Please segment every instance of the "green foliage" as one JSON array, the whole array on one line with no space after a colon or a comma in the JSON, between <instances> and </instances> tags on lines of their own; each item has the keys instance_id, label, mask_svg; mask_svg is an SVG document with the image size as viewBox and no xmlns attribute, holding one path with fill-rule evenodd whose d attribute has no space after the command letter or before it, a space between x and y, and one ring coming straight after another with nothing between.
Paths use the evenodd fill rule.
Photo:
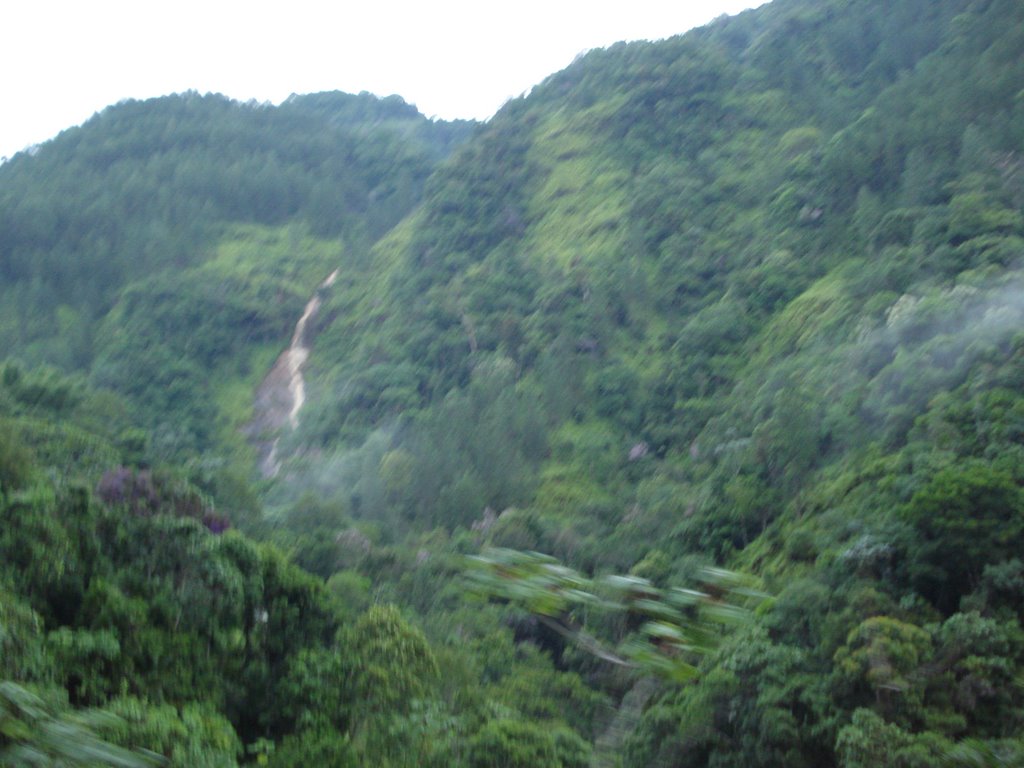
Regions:
<instances>
[{"instance_id":1,"label":"green foliage","mask_svg":"<svg viewBox=\"0 0 1024 768\"><path fill-rule=\"evenodd\" d=\"M18 439L19 435L11 426L6 425L0 438L0 493L6 493L24 487L29 481L32 462L31 455Z\"/></svg>"},{"instance_id":2,"label":"green foliage","mask_svg":"<svg viewBox=\"0 0 1024 768\"><path fill-rule=\"evenodd\" d=\"M474 126L427 121L401 99L314 93L271 107L193 95L122 104L0 168L0 351L26 360L0 368L0 668L19 685L56 686L35 724L71 718L61 699L123 714L103 738L156 751L177 764L222 765L238 759L280 765L574 765L779 766L1013 764L1024 722L1020 487L1024 486L1024 308L1021 303L1024 188L1024 16L1019 1L781 1L663 42L624 44L589 53L505 108L457 149ZM308 330L307 399L297 430L252 425L254 394L325 275L341 268ZM499 601L464 602L463 558L491 545L552 552L560 559L490 551L475 561L475 581ZM253 484L254 442L278 438L279 475ZM780 598L750 612L760 600L733 572L758 573ZM282 551L224 530L227 517L276 542ZM637 666L687 684L636 677Z\"/></svg>"},{"instance_id":3,"label":"green foliage","mask_svg":"<svg viewBox=\"0 0 1024 768\"><path fill-rule=\"evenodd\" d=\"M821 742L830 725L822 706L825 700L821 678L812 658L796 647L773 643L766 632L755 626L727 638L699 685L684 687L668 693L649 707L627 745L627 764L638 765L665 762L681 765L703 765L712 760L762 766L819 764L825 751Z\"/></svg>"},{"instance_id":4,"label":"green foliage","mask_svg":"<svg viewBox=\"0 0 1024 768\"><path fill-rule=\"evenodd\" d=\"M348 738L332 731L306 731L287 736L274 750L265 764L274 768L303 768L311 765L324 766L324 768L354 768L360 764L349 743Z\"/></svg>"},{"instance_id":5,"label":"green foliage","mask_svg":"<svg viewBox=\"0 0 1024 768\"><path fill-rule=\"evenodd\" d=\"M350 701L359 702L359 712L354 715L361 720L384 713L405 713L414 701L426 697L437 681L438 667L428 643L422 633L405 622L395 606L374 606L361 616L343 637L342 644L346 654L346 682Z\"/></svg>"},{"instance_id":6,"label":"green foliage","mask_svg":"<svg viewBox=\"0 0 1024 768\"><path fill-rule=\"evenodd\" d=\"M45 679L49 673L49 659L43 644L42 623L38 615L4 587L0 585L0 680L37 681Z\"/></svg>"},{"instance_id":7,"label":"green foliage","mask_svg":"<svg viewBox=\"0 0 1024 768\"><path fill-rule=\"evenodd\" d=\"M556 753L556 743L551 734L534 725L516 720L505 719L490 721L469 741L467 764L473 768L559 768L565 764ZM571 759L568 765L580 765Z\"/></svg>"},{"instance_id":8,"label":"green foliage","mask_svg":"<svg viewBox=\"0 0 1024 768\"><path fill-rule=\"evenodd\" d=\"M929 483L915 493L904 514L914 526L916 535L912 547L912 576L922 593L944 608L953 607L956 598L978 587L984 566L1006 560L1019 551L1024 541L1024 499L1012 476L975 460L936 473Z\"/></svg>"},{"instance_id":9,"label":"green foliage","mask_svg":"<svg viewBox=\"0 0 1024 768\"><path fill-rule=\"evenodd\" d=\"M1024 748L1019 740L1008 740L992 743L986 742L976 739L968 739L947 752L945 756L944 765L952 766L986 768L993 766L1015 766L1020 764L1024 758Z\"/></svg>"},{"instance_id":10,"label":"green foliage","mask_svg":"<svg viewBox=\"0 0 1024 768\"><path fill-rule=\"evenodd\" d=\"M103 765L121 768L142 768L164 764L149 754L123 749L98 737L97 730L115 726L118 722L113 716L100 713L86 713L68 712L15 683L5 680L0 683L0 766L86 766Z\"/></svg>"},{"instance_id":11,"label":"green foliage","mask_svg":"<svg viewBox=\"0 0 1024 768\"><path fill-rule=\"evenodd\" d=\"M164 460L181 458L214 446L231 459L244 452L241 430L253 417L250 397L278 351L286 345L295 324L312 292L347 254L341 244L312 237L298 224L278 229L237 225L224 232L207 259L199 264L128 284L95 332L96 357L91 376L98 385L125 395L134 407L137 421L151 432L150 456Z\"/></svg>"},{"instance_id":12,"label":"green foliage","mask_svg":"<svg viewBox=\"0 0 1024 768\"><path fill-rule=\"evenodd\" d=\"M429 122L408 105L383 102L369 95L324 94L294 99L281 107L233 102L221 96L191 93L141 102L127 101L112 107L34 151L14 157L2 167L0 270L6 287L4 305L21 291L27 300L12 301L13 316L4 318L16 331L5 335L4 355L17 349L69 368L90 364L92 323L106 313L125 285L144 276L197 264L223 223L237 221L275 225L297 218L319 232L362 244L377 238L413 206L432 167L471 131L473 124Z\"/></svg>"},{"instance_id":13,"label":"green foliage","mask_svg":"<svg viewBox=\"0 0 1024 768\"><path fill-rule=\"evenodd\" d=\"M925 680L921 669L932 652L930 636L925 631L915 626L884 616L877 616L866 620L851 631L844 645L835 654L835 682L850 699L864 703L873 700L888 718L911 723L918 719L924 693Z\"/></svg>"},{"instance_id":14,"label":"green foliage","mask_svg":"<svg viewBox=\"0 0 1024 768\"><path fill-rule=\"evenodd\" d=\"M117 744L135 746L164 757L167 765L174 766L204 768L230 768L237 765L236 758L241 750L241 745L230 723L209 704L188 704L180 708L170 705L152 705L135 698L117 698L104 710L117 716L116 727L108 730L108 737Z\"/></svg>"},{"instance_id":15,"label":"green foliage","mask_svg":"<svg viewBox=\"0 0 1024 768\"><path fill-rule=\"evenodd\" d=\"M912 734L886 722L871 710L859 709L854 712L851 724L841 729L837 742L838 764L844 768L864 768L881 765L911 768L917 766L923 767L939 764L942 757L951 747L943 740Z\"/></svg>"},{"instance_id":16,"label":"green foliage","mask_svg":"<svg viewBox=\"0 0 1024 768\"><path fill-rule=\"evenodd\" d=\"M749 608L765 600L767 596L755 589L753 580L719 569L706 569L700 575L698 589L670 588L662 591L646 579L635 576L609 576L593 581L545 555L504 550L489 550L471 561L470 578L475 589L485 596L507 600L541 617L553 628L578 642L583 649L613 663L641 667L681 682L694 677L698 672L692 661L694 656L708 653L717 646L716 631L723 627L738 626L749 621ZM638 627L637 635L628 637L614 653L574 624L570 616L573 609L592 609L626 613Z\"/></svg>"}]
</instances>

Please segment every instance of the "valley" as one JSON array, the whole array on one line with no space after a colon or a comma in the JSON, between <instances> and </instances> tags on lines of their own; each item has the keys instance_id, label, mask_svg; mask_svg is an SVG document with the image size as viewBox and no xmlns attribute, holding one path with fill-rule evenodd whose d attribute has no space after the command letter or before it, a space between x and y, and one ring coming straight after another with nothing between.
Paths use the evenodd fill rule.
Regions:
<instances>
[{"instance_id":1,"label":"valley","mask_svg":"<svg viewBox=\"0 0 1024 768\"><path fill-rule=\"evenodd\" d=\"M25 765L32 754L65 765L607 767L1021 765L1024 752L1024 308L1024 7L1014 0L777 0L673 38L593 49L483 122L430 120L400 98L333 92L294 96L276 107L193 93L118 104L0 167L0 765Z\"/></svg>"}]
</instances>

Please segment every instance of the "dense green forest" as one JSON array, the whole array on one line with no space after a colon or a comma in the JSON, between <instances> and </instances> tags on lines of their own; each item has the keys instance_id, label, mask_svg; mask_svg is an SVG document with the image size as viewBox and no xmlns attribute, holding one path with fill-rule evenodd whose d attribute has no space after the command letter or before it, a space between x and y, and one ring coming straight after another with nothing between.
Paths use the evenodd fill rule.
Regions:
<instances>
[{"instance_id":1,"label":"dense green forest","mask_svg":"<svg viewBox=\"0 0 1024 768\"><path fill-rule=\"evenodd\" d=\"M0 168L0 449L0 765L543 766L1024 766L1024 7L1016 0L777 0L661 43L625 43L588 53L482 124L429 121L401 99L331 93L293 97L278 107L192 94L114 106ZM293 422L265 414L280 362L302 345L305 399Z\"/></svg>"}]
</instances>

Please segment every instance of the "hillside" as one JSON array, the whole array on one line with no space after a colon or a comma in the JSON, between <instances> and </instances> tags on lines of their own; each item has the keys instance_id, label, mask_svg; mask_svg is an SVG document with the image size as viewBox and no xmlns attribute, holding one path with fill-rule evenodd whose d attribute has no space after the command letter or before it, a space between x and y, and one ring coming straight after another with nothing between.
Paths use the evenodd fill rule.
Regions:
<instances>
[{"instance_id":1,"label":"hillside","mask_svg":"<svg viewBox=\"0 0 1024 768\"><path fill-rule=\"evenodd\" d=\"M554 513L576 490L609 494L625 509L642 478L664 478L679 500L693 493L668 478L696 474L702 486L728 445L738 466L776 487L785 471L788 497L811 470L875 438L897 446L930 396L963 380L968 362L918 391L885 401L887 381L940 331L921 316L907 350L883 336L893 307L925 309L962 283L947 307L965 313L957 325L1005 294L1021 229L1015 155L1019 40L1000 26L1011 6L978 6L901 3L885 29L867 9L784 3L722 22L675 40L594 52L507 108L430 180L423 206L377 245L367 269L340 282L329 299L311 366L320 372L302 429L313 443L329 449L343 436L352 450L376 428L412 457L416 439L431 447L420 473L427 483L462 482L475 488L462 503L435 503L443 488L411 490L417 503L465 524L484 507L532 506ZM491 477L465 477L467 467L531 465L529 486L515 493ZM786 445L792 436L779 420L788 408L809 423L805 449ZM479 410L502 404L515 414L493 413L492 441L481 432ZM648 445L647 461L627 469L627 453L639 442ZM770 52L785 44L795 47L785 70ZM749 542L754 530L728 534L732 548ZM465 412L467 434L457 438L459 418L437 409ZM458 456L439 475L438 454ZM950 83L942 98L930 99L935 83ZM983 295L958 300L969 284ZM699 494L706 509L724 501ZM874 351L873 369L856 362ZM464 456L470 441L481 457ZM532 418L535 429L512 423Z\"/></svg>"},{"instance_id":2,"label":"hillside","mask_svg":"<svg viewBox=\"0 0 1024 768\"><path fill-rule=\"evenodd\" d=\"M184 459L190 452L225 448L225 437L247 416L247 404L229 401L254 385L272 347L286 339L305 301L330 270L362 259L371 243L401 219L418 201L426 177L442 158L472 131L474 124L431 122L397 97L328 93L293 97L278 107L192 94L115 105L32 152L19 154L0 168L0 353L33 365L44 364L91 373L94 382L125 394L137 409L136 420L154 433L156 457Z\"/></svg>"},{"instance_id":3,"label":"hillside","mask_svg":"<svg viewBox=\"0 0 1024 768\"><path fill-rule=\"evenodd\" d=\"M93 358L89 339L70 339L66 330L87 328L109 310L125 287L133 281L199 265L222 236L226 224L246 223L273 226L295 221L319 237L340 238L357 254L410 210L435 162L472 130L472 124L430 122L397 97L382 100L369 95L323 94L291 98L282 107L234 102L221 96L192 93L140 102L129 101L107 108L82 125L29 152L22 152L0 167L1 272L4 282L3 353L66 367L86 367Z\"/></svg>"},{"instance_id":4,"label":"hillside","mask_svg":"<svg viewBox=\"0 0 1024 768\"><path fill-rule=\"evenodd\" d=\"M125 709L118 683L149 705L208 706L255 756L275 743L280 766L325 758L340 765L903 766L1018 764L1023 754L1024 302L1024 6L1014 0L780 1L663 42L622 44L588 53L480 126L429 122L400 100L327 94L294 97L276 109L193 95L117 107L0 169L0 336L22 364L5 368L0 413L12 434L0 448L5 511L96 528L75 584L51 574L34 590L22 565L6 570L11 615L34 611L65 671L49 680L71 692L71 705ZM674 645L642 622L673 587L697 584L709 565L756 575L774 599L718 643L704 636ZM304 333L311 347L299 424L276 431L280 472L262 480L244 434L258 389L314 294L322 301ZM236 589L260 606L258 571L307 596L291 597L296 647L271 651L244 616L188 614L189 589ZM175 611L192 633L180 658L207 653L194 681L208 696L172 687L126 639L123 599L161 604L142 623L168 644ZM528 582L488 547L548 553L585 575L563 601L556 582ZM492 603L468 600L464 556L483 553L508 583ZM131 537L167 541L163 525L194 538L159 569L126 544ZM590 580L634 588L647 603L584 595ZM649 676L675 655L700 667L693 681ZM594 638L616 649L647 649L639 670L611 663ZM110 621L130 673L120 673L96 636ZM214 530L227 518L266 545ZM89 502L69 516L70 495L84 484ZM25 544L18 527L4 540L9 554ZM186 558L210 549L211 572Z\"/></svg>"}]
</instances>

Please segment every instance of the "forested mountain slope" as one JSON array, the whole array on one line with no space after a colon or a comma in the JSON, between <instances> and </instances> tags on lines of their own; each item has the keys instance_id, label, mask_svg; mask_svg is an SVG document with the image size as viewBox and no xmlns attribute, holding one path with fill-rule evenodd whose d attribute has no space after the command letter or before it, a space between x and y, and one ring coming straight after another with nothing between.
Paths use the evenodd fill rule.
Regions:
<instances>
[{"instance_id":1,"label":"forested mountain slope","mask_svg":"<svg viewBox=\"0 0 1024 768\"><path fill-rule=\"evenodd\" d=\"M890 309L969 282L984 293L1014 265L1020 225L1018 159L1021 70L1013 4L909 3L885 9L862 5L781 3L659 44L635 44L592 53L507 108L430 180L423 206L377 246L369 268L338 283L311 364L322 372L303 429L325 449L347 435L354 446L377 426L404 451L410 504L441 510L448 523L467 522L485 506L533 505L559 507L580 480L588 496L634 492L638 474L661 476L662 460L688 467L716 465L725 450L740 463L760 460L754 433L790 444L795 428L780 423L787 408L804 414L813 432L771 461L794 482L816 462L885 433L862 409L904 432L934 390L916 393L916 404L872 401L886 395L881 369L902 359L894 345L870 368L856 362L866 339L880 337ZM631 468L623 475L629 449L646 443L648 460ZM438 504L444 482L466 498ZM732 547L748 542L754 530L730 533ZM921 344L940 330L923 321ZM508 467L524 481L511 489ZM773 487L782 478L757 471ZM499 466L503 481L485 474ZM832 406L827 420L814 409Z\"/></svg>"},{"instance_id":2,"label":"forested mountain slope","mask_svg":"<svg viewBox=\"0 0 1024 768\"><path fill-rule=\"evenodd\" d=\"M404 216L418 201L426 177L442 158L472 131L472 122L430 122L400 98L328 93L292 97L279 107L190 94L116 105L31 152L21 153L0 167L0 352L26 362L92 372L95 382L126 394L138 408L137 419L155 432L157 456L176 456L224 445L216 434L238 426L229 413L248 407L221 402L252 388L272 349L284 341L309 295L332 269L361 259L372 242Z\"/></svg>"},{"instance_id":3,"label":"forested mountain slope","mask_svg":"<svg viewBox=\"0 0 1024 768\"><path fill-rule=\"evenodd\" d=\"M276 109L195 96L113 107L82 128L0 167L0 315L7 349L26 362L4 368L0 394L4 569L0 605L18 649L2 676L71 698L52 713L90 706L119 713L130 724L108 740L231 765L240 744L278 765L817 766L1018 764L1023 757L1024 573L1024 6L1014 0L780 1L663 42L622 44L587 54L479 127L428 123L401 101L327 94L295 97ZM586 650L645 638L640 609L602 611L598 601L537 618L511 605L469 602L463 558L489 546L548 552L588 575L630 574L623 583L650 597L718 565L758 575L775 598L701 661L697 680L657 682ZM280 442L281 474L261 483L239 435L255 393L317 285L342 266L312 323L306 406ZM203 717L209 729L190 743L172 721ZM132 165L132 125L148 127L141 158ZM33 368L39 361L81 370L76 379ZM58 550L74 567L31 570ZM192 671L184 683L164 674L160 658ZM123 126L105 156L104 119ZM230 519L269 545L223 531Z\"/></svg>"},{"instance_id":4,"label":"forested mountain slope","mask_svg":"<svg viewBox=\"0 0 1024 768\"><path fill-rule=\"evenodd\" d=\"M423 206L375 248L373 266L335 291L311 364L321 372L302 431L320 448L297 483L338 497L354 514L395 529L488 525L483 509L505 510L487 537L496 544L551 552L589 571L628 570L662 584L685 581L697 558L747 567L768 576L783 596L765 629L726 652L703 684L672 693L649 710L628 752L630 764L861 765L879 753L906 764L935 764L954 741L972 734L997 740L1019 734L1019 600L1005 591L1020 569L1022 468L1019 437L1022 220L1022 9L1016 3L779 3L665 43L625 45L590 54L507 108L430 180Z\"/></svg>"},{"instance_id":5,"label":"forested mountain slope","mask_svg":"<svg viewBox=\"0 0 1024 768\"><path fill-rule=\"evenodd\" d=\"M128 282L202 263L225 223L279 224L300 220L314 235L341 237L350 248L362 249L401 218L416 201L424 180L438 159L471 130L472 124L431 122L397 97L382 100L369 95L323 94L290 98L282 107L238 103L220 96L191 94L117 104L32 151L20 153L0 167L0 255L4 288L3 353L66 366L87 366L93 352L86 340L68 340L67 329L88 325L107 311Z\"/></svg>"}]
</instances>

